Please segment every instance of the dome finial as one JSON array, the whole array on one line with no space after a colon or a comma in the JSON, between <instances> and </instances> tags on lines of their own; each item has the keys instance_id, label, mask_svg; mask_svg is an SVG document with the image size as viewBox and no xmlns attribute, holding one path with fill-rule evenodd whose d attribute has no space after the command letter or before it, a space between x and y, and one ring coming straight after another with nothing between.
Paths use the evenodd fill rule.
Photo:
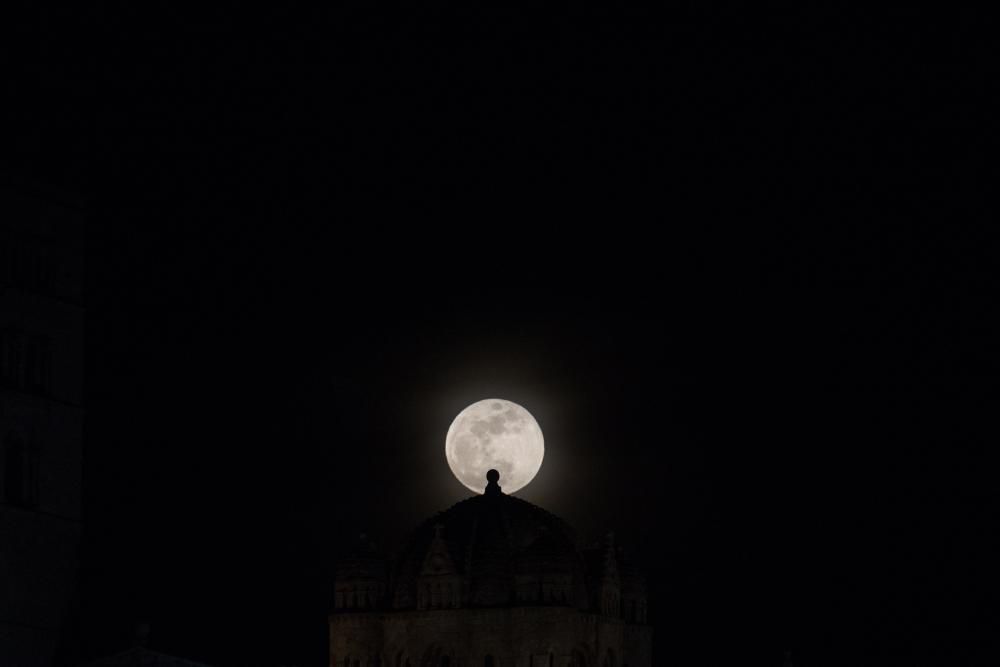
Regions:
<instances>
[{"instance_id":1,"label":"dome finial","mask_svg":"<svg viewBox=\"0 0 1000 667\"><path fill-rule=\"evenodd\" d=\"M498 471L494 469L490 469L486 475L488 483L485 490L485 495L501 495L501 488L498 482L500 475Z\"/></svg>"}]
</instances>

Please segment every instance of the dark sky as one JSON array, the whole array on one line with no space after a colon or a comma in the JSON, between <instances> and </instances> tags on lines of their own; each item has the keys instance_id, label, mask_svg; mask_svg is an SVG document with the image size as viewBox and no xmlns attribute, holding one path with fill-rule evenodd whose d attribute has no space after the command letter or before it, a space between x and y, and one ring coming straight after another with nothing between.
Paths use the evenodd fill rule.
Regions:
<instances>
[{"instance_id":1,"label":"dark sky","mask_svg":"<svg viewBox=\"0 0 1000 667\"><path fill-rule=\"evenodd\" d=\"M443 437L454 414L475 400L496 395L526 405L546 431L546 459L538 479L520 493L595 537L612 528L650 573L658 664L777 664L789 648L803 665L985 663L998 619L982 584L996 532L996 486L985 460L996 431L984 418L996 405L995 261L977 238L985 180L964 150L978 146L984 46L963 16L853 14L831 9L739 10L722 2L625 17L574 10L479 12L438 3L392 16L351 8L250 14L240 5L221 5L197 15L120 6L97 21L93 42L43 40L22 81L60 99L39 116L17 107L13 119L50 128L17 133L10 168L84 192L90 208L87 511L83 580L71 655L110 652L128 643L136 620L150 621L152 647L224 665L325 664L325 586L333 556L364 530L390 548L422 519L466 495L443 461ZM95 64L93 87L79 83L87 62ZM38 145L61 151L66 159L46 160Z\"/></svg>"}]
</instances>

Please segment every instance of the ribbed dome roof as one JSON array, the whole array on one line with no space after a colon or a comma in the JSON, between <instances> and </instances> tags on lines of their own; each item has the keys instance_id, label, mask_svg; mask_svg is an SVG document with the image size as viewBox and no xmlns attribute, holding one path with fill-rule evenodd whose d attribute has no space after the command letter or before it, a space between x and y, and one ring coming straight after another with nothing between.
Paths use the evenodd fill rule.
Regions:
<instances>
[{"instance_id":1,"label":"ribbed dome roof","mask_svg":"<svg viewBox=\"0 0 1000 667\"><path fill-rule=\"evenodd\" d=\"M573 574L576 570L575 566L579 563L579 557L573 544L562 533L544 528L536 540L516 557L515 566L516 572L524 574L545 573L543 574L562 573Z\"/></svg>"},{"instance_id":2,"label":"ribbed dome roof","mask_svg":"<svg viewBox=\"0 0 1000 667\"><path fill-rule=\"evenodd\" d=\"M393 559L383 559L365 536L335 564L334 608L339 612L369 611L373 609L426 610L535 605L570 606L645 623L645 581L614 544L613 534L585 549L580 546L572 529L559 518L532 503L501 493L496 470L488 472L485 493L460 502L424 521Z\"/></svg>"},{"instance_id":3,"label":"ribbed dome roof","mask_svg":"<svg viewBox=\"0 0 1000 667\"><path fill-rule=\"evenodd\" d=\"M502 604L510 600L515 574L572 574L580 570L582 562L575 546L576 540L572 529L559 518L543 509L524 500L501 493L493 481L486 494L469 498L430 518L417 529L398 557L391 586L396 592L397 606L407 606L403 600L411 600L427 554L434 544L444 543L456 575L461 575L469 584L468 598L472 604L485 605Z\"/></svg>"}]
</instances>

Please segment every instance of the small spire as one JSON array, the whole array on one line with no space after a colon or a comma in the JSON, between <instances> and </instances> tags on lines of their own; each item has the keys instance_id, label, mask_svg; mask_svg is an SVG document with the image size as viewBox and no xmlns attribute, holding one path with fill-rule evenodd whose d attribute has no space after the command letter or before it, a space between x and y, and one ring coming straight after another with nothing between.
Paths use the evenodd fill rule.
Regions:
<instances>
[{"instance_id":1,"label":"small spire","mask_svg":"<svg viewBox=\"0 0 1000 667\"><path fill-rule=\"evenodd\" d=\"M144 648L147 646L150 633L150 624L145 621L141 621L137 623L136 622L133 643L135 647Z\"/></svg>"},{"instance_id":2,"label":"small spire","mask_svg":"<svg viewBox=\"0 0 1000 667\"><path fill-rule=\"evenodd\" d=\"M486 475L488 483L485 489L485 495L490 496L498 496L502 494L501 488L498 482L500 476L498 471L494 469L490 469Z\"/></svg>"}]
</instances>

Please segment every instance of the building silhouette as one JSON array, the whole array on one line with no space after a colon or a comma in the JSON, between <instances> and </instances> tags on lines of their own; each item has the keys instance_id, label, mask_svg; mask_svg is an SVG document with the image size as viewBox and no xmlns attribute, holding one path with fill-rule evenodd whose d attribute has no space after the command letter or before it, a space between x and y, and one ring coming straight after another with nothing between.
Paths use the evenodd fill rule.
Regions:
<instances>
[{"instance_id":1,"label":"building silhouette","mask_svg":"<svg viewBox=\"0 0 1000 667\"><path fill-rule=\"evenodd\" d=\"M0 421L0 665L7 667L35 667L51 664L75 587L81 532L81 483L82 479L84 315L83 300L83 240L82 215L75 206L54 202L52 197L18 188L0 188Z\"/></svg>"},{"instance_id":2,"label":"building silhouette","mask_svg":"<svg viewBox=\"0 0 1000 667\"><path fill-rule=\"evenodd\" d=\"M116 654L85 663L79 667L210 667L209 665L154 651L141 647L134 647Z\"/></svg>"},{"instance_id":3,"label":"building silhouette","mask_svg":"<svg viewBox=\"0 0 1000 667\"><path fill-rule=\"evenodd\" d=\"M646 622L647 599L644 577L625 560L612 535L589 547L581 547L569 525L540 507L501 492L497 471L490 471L485 493L463 501L424 522L396 557L385 560L365 537L336 565L333 608L330 618L330 667L648 667L651 663L651 631Z\"/></svg>"},{"instance_id":4,"label":"building silhouette","mask_svg":"<svg viewBox=\"0 0 1000 667\"><path fill-rule=\"evenodd\" d=\"M79 667L211 667L207 664L148 649L146 645L150 630L149 625L142 623L137 625L134 645L128 649L79 665Z\"/></svg>"}]
</instances>

